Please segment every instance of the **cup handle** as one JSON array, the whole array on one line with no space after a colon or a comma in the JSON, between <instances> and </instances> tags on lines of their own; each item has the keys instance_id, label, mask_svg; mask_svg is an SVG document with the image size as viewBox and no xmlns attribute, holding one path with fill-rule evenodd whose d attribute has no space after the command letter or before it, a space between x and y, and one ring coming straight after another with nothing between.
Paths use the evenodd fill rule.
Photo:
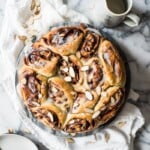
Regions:
<instances>
[{"instance_id":1,"label":"cup handle","mask_svg":"<svg viewBox=\"0 0 150 150\"><path fill-rule=\"evenodd\" d=\"M122 22L125 24L130 27L134 27L139 25L140 19L141 18L137 15L133 13L129 13L126 17L124 21Z\"/></svg>"}]
</instances>

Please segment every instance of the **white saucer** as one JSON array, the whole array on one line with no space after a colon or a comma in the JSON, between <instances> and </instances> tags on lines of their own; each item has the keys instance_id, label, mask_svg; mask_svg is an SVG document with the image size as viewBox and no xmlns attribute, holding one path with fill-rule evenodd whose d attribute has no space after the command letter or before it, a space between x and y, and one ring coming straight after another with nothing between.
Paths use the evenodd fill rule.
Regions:
<instances>
[{"instance_id":1,"label":"white saucer","mask_svg":"<svg viewBox=\"0 0 150 150\"><path fill-rule=\"evenodd\" d=\"M1 136L0 137L0 150L38 150L38 149L34 143L30 140L25 137L19 135L13 134L5 134Z\"/></svg>"}]
</instances>

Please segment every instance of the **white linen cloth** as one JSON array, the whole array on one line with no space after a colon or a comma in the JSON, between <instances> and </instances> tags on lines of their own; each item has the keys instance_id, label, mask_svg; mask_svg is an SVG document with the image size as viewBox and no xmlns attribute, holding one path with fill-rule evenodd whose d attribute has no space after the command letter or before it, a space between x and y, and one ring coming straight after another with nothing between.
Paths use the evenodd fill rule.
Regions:
<instances>
[{"instance_id":1,"label":"white linen cloth","mask_svg":"<svg viewBox=\"0 0 150 150\"><path fill-rule=\"evenodd\" d=\"M17 37L20 36L26 36L27 38L26 42L29 44L31 41L33 35L37 35L38 38L42 34L47 31L50 26L56 23L64 21L73 21L80 22L89 23L89 20L82 14L73 10L68 8L61 0L41 0L40 5L40 11L39 15L35 15L33 11L31 11L31 0L9 0L6 5L5 16L3 21L3 25L0 36L0 48L2 56L0 69L1 73L1 77L0 82L3 84L15 106L15 109L18 113L21 119L34 136L50 149L55 150L92 150L90 149L99 150L97 149L105 150L131 150L133 147L133 140L138 129L141 128L144 123L144 119L142 115L137 107L131 104L127 103L117 118L106 128L101 130L97 130L97 134L87 136L74 138L74 143L70 143L68 144L66 140L55 136L45 132L37 126L29 119L27 118L25 113L22 107L19 102L15 93L14 78L16 66L16 59L19 53L24 46L24 42ZM36 0L38 7L38 1Z\"/></svg>"}]
</instances>

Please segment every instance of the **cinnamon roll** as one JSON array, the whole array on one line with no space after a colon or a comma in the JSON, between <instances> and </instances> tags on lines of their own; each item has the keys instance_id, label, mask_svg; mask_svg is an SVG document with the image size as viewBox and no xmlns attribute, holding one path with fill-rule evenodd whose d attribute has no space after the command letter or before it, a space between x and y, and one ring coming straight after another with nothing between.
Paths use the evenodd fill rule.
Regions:
<instances>
[{"instance_id":1,"label":"cinnamon roll","mask_svg":"<svg viewBox=\"0 0 150 150\"><path fill-rule=\"evenodd\" d=\"M58 72L58 73L66 82L71 83L74 88L78 91L82 90L82 87L81 86L83 82L83 74L81 70L82 64L78 58L74 55L70 55L69 57L63 56L62 61L60 63L60 68Z\"/></svg>"},{"instance_id":2,"label":"cinnamon roll","mask_svg":"<svg viewBox=\"0 0 150 150\"><path fill-rule=\"evenodd\" d=\"M85 88L90 90L94 90L96 91L99 96L101 92L101 91L107 89L105 88L109 87L109 84L105 76L104 70L103 69L103 65L102 67L100 60L96 57L92 57L94 58L90 58L87 62L85 62L83 67L81 69L83 73L84 71L84 86Z\"/></svg>"},{"instance_id":3,"label":"cinnamon roll","mask_svg":"<svg viewBox=\"0 0 150 150\"><path fill-rule=\"evenodd\" d=\"M122 60L119 55L117 51L111 42L107 40L104 40L101 45L99 49L99 57L104 68L105 73L107 77L107 79L110 85L117 85L123 87L124 87L126 79L125 75L125 71L124 66Z\"/></svg>"},{"instance_id":4,"label":"cinnamon roll","mask_svg":"<svg viewBox=\"0 0 150 150\"><path fill-rule=\"evenodd\" d=\"M56 67L58 63L59 58L60 59L59 55L55 54L52 52L48 50L33 50L32 52L28 54L29 55L24 58L24 60L25 64L34 70L38 72L38 73L43 75L49 77L55 74L56 70Z\"/></svg>"},{"instance_id":5,"label":"cinnamon roll","mask_svg":"<svg viewBox=\"0 0 150 150\"><path fill-rule=\"evenodd\" d=\"M31 69L24 66L21 70L19 74L20 74L20 88L23 99L24 100L26 105L31 108L34 107L40 106L45 100L46 102L47 92L47 83L46 85L47 79L43 76L41 75L36 73L36 72Z\"/></svg>"},{"instance_id":6,"label":"cinnamon roll","mask_svg":"<svg viewBox=\"0 0 150 150\"><path fill-rule=\"evenodd\" d=\"M71 86L62 79L58 77L52 77L54 78L50 78L48 82L49 87L48 89L48 93L49 97L53 103L59 107L63 110L67 112L69 112L72 107L74 98L74 92Z\"/></svg>"},{"instance_id":7,"label":"cinnamon roll","mask_svg":"<svg viewBox=\"0 0 150 150\"><path fill-rule=\"evenodd\" d=\"M95 120L93 121L95 125L97 125L101 124L101 125L105 123L115 116L118 110L122 105L124 101L124 89L117 87L112 87L107 90L107 91L102 93L100 98L99 101L95 107L95 112L97 112L97 114L93 119Z\"/></svg>"},{"instance_id":8,"label":"cinnamon roll","mask_svg":"<svg viewBox=\"0 0 150 150\"><path fill-rule=\"evenodd\" d=\"M73 133L84 132L92 129L92 119L91 114L85 113L79 113L75 114L68 114L68 115L65 122L64 127L64 131L65 131L69 133Z\"/></svg>"},{"instance_id":9,"label":"cinnamon roll","mask_svg":"<svg viewBox=\"0 0 150 150\"><path fill-rule=\"evenodd\" d=\"M101 38L100 35L92 31L88 30L87 31L86 35L83 41L83 43L80 50L81 56L82 57L87 58L91 57L96 54L98 48L100 43Z\"/></svg>"},{"instance_id":10,"label":"cinnamon roll","mask_svg":"<svg viewBox=\"0 0 150 150\"><path fill-rule=\"evenodd\" d=\"M24 57L24 62L19 71L19 83L22 97L27 107L34 117L48 127L70 133L79 133L91 131L91 130L106 123L114 117L121 107L125 99L125 92L126 74L124 64L117 50L110 41L106 40L102 35L88 27L80 25L76 26L65 26L52 29L46 34L42 36L39 40L34 42L32 46L32 50L28 55Z\"/></svg>"},{"instance_id":11,"label":"cinnamon roll","mask_svg":"<svg viewBox=\"0 0 150 150\"><path fill-rule=\"evenodd\" d=\"M93 109L98 100L98 94L97 96L96 92L92 91L85 91L84 93L82 92L83 93L79 92L77 93L75 99L74 104L72 109L72 113L80 113L84 112L87 113L85 112L89 113L93 113L94 112Z\"/></svg>"},{"instance_id":12,"label":"cinnamon roll","mask_svg":"<svg viewBox=\"0 0 150 150\"><path fill-rule=\"evenodd\" d=\"M36 42L36 46L39 45L42 45L47 48L52 50L54 52L62 56L66 55L75 54L82 40L84 34L83 30L79 27L62 27L60 28L51 30L50 32L46 34L39 40L38 44Z\"/></svg>"},{"instance_id":13,"label":"cinnamon roll","mask_svg":"<svg viewBox=\"0 0 150 150\"><path fill-rule=\"evenodd\" d=\"M105 91L102 92L100 98L99 102L96 104L98 105L96 105L94 110L96 111L101 110L105 110L105 109L109 110L109 109L113 107L111 106L117 106L117 104L121 101L119 100L123 100L123 98L124 94L123 89L122 89L119 87L111 87L109 88Z\"/></svg>"},{"instance_id":14,"label":"cinnamon roll","mask_svg":"<svg viewBox=\"0 0 150 150\"><path fill-rule=\"evenodd\" d=\"M49 127L57 129L61 128L61 127L63 124L65 120L66 115L63 111L62 112L60 108L52 104L46 104L48 105L43 105L39 107L34 108L33 107L32 112L34 116L35 117L44 124Z\"/></svg>"}]
</instances>

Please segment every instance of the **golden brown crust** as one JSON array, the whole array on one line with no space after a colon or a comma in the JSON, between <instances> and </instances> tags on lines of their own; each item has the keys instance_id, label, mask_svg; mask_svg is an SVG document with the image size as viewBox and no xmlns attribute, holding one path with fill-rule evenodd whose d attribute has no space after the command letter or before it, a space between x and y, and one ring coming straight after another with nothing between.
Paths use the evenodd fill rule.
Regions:
<instances>
[{"instance_id":1,"label":"golden brown crust","mask_svg":"<svg viewBox=\"0 0 150 150\"><path fill-rule=\"evenodd\" d=\"M26 67L27 66L23 66L19 73L20 75L19 81L20 83L20 88L23 99L24 100L26 105L30 107L35 107L41 105L45 100L46 102L47 92L47 86L46 82L47 82L45 77L41 75L36 73L36 72L31 69Z\"/></svg>"},{"instance_id":2,"label":"golden brown crust","mask_svg":"<svg viewBox=\"0 0 150 150\"><path fill-rule=\"evenodd\" d=\"M101 93L99 102L97 104L94 109L96 111L106 109L108 109L108 103L111 107L112 106L118 103L118 101L122 100L123 99L122 96L124 94L121 89L120 87L111 87L109 88L105 91L104 91Z\"/></svg>"},{"instance_id":3,"label":"golden brown crust","mask_svg":"<svg viewBox=\"0 0 150 150\"><path fill-rule=\"evenodd\" d=\"M75 54L82 40L84 34L81 28L79 27L62 27L60 28L51 30L50 32L46 34L40 39L38 43L33 44L33 47L36 47L43 46L62 56L66 55Z\"/></svg>"},{"instance_id":4,"label":"golden brown crust","mask_svg":"<svg viewBox=\"0 0 150 150\"><path fill-rule=\"evenodd\" d=\"M54 78L50 78L48 82L49 88L48 90L49 98L52 99L53 103L58 106L64 111L69 112L72 107L74 99L74 95L73 95L74 93L72 87L62 79L58 77L52 77Z\"/></svg>"},{"instance_id":5,"label":"golden brown crust","mask_svg":"<svg viewBox=\"0 0 150 150\"><path fill-rule=\"evenodd\" d=\"M48 50L34 50L29 54L24 59L25 64L34 70L38 72L38 73L43 75L49 77L55 74L57 65L58 63L59 58L60 60L60 56L55 54L52 52Z\"/></svg>"},{"instance_id":6,"label":"golden brown crust","mask_svg":"<svg viewBox=\"0 0 150 150\"><path fill-rule=\"evenodd\" d=\"M96 92L92 91L93 92L86 91L83 93L77 93L76 97L75 98L74 104L72 109L72 113L79 113L86 112L84 113L88 112L86 113L92 113L94 112L93 109L98 100L98 94L97 96ZM91 95L88 95L89 94Z\"/></svg>"},{"instance_id":7,"label":"golden brown crust","mask_svg":"<svg viewBox=\"0 0 150 150\"><path fill-rule=\"evenodd\" d=\"M35 117L47 126L56 129L62 130L69 133L80 133L90 131L99 126L103 125L114 117L122 105L124 101L126 76L125 71L124 64L118 52L111 42L107 40L96 32L88 28L80 26L70 26L66 27L62 27L53 29L42 37L32 45L32 50L24 59L24 64L21 68L19 74L19 79L21 94L25 103ZM38 64L45 64L41 66Z\"/></svg>"},{"instance_id":8,"label":"golden brown crust","mask_svg":"<svg viewBox=\"0 0 150 150\"><path fill-rule=\"evenodd\" d=\"M104 68L105 73L107 77L107 79L110 85L118 85L124 87L126 79L125 74L125 70L124 65L116 49L110 41L106 40L104 40L101 44L99 48L99 56L101 61Z\"/></svg>"},{"instance_id":9,"label":"golden brown crust","mask_svg":"<svg viewBox=\"0 0 150 150\"><path fill-rule=\"evenodd\" d=\"M73 133L84 132L88 130L92 129L92 119L91 114L87 113L81 113L77 114L68 114L68 115L64 124L64 131L68 132L69 133Z\"/></svg>"},{"instance_id":10,"label":"golden brown crust","mask_svg":"<svg viewBox=\"0 0 150 150\"><path fill-rule=\"evenodd\" d=\"M47 104L46 104L39 107L33 108L32 111L33 115L39 120L47 126L49 126L56 129L60 128L63 124L65 120L66 114L62 111L61 110L61 109L53 104L49 104L51 103Z\"/></svg>"}]
</instances>

